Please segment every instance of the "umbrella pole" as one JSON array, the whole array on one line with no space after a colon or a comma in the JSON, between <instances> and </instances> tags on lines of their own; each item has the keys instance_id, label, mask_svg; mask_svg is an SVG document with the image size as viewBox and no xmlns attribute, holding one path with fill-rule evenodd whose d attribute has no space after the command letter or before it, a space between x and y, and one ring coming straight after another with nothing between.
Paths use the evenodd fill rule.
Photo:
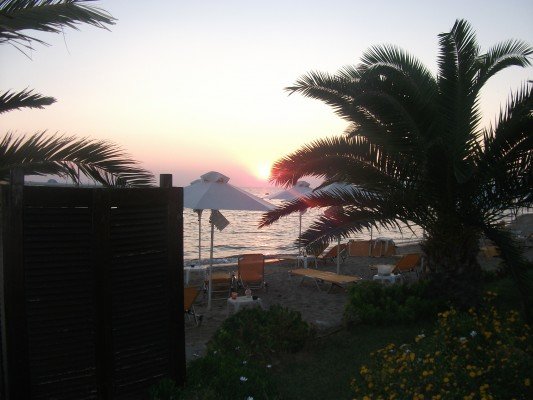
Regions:
<instances>
[{"instance_id":1,"label":"umbrella pole","mask_svg":"<svg viewBox=\"0 0 533 400\"><path fill-rule=\"evenodd\" d=\"M341 273L340 272L340 246L341 238L339 234L338 238L337 253L337 274Z\"/></svg>"},{"instance_id":2,"label":"umbrella pole","mask_svg":"<svg viewBox=\"0 0 533 400\"><path fill-rule=\"evenodd\" d=\"M372 243L373 237L373 229L371 225L370 230L370 240L369 251L369 255L370 257L372 253L372 249L373 245Z\"/></svg>"},{"instance_id":3,"label":"umbrella pole","mask_svg":"<svg viewBox=\"0 0 533 400\"><path fill-rule=\"evenodd\" d=\"M200 209L198 212L199 234L199 238L198 251L198 263L201 264L201 215L202 211Z\"/></svg>"},{"instance_id":4,"label":"umbrella pole","mask_svg":"<svg viewBox=\"0 0 533 400\"><path fill-rule=\"evenodd\" d=\"M302 255L301 248L301 240L302 222L302 213L300 210L299 217L299 230L298 245L299 255Z\"/></svg>"},{"instance_id":5,"label":"umbrella pole","mask_svg":"<svg viewBox=\"0 0 533 400\"><path fill-rule=\"evenodd\" d=\"M211 238L210 255L209 276L208 297L208 307L209 311L211 309L212 285L212 275L213 257L214 237L214 223L211 223Z\"/></svg>"}]
</instances>

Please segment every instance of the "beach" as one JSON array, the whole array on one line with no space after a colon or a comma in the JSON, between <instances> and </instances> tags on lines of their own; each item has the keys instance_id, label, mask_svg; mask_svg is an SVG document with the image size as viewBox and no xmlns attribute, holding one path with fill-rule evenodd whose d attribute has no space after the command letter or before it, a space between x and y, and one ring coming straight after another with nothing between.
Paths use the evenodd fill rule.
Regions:
<instances>
[{"instance_id":1,"label":"beach","mask_svg":"<svg viewBox=\"0 0 533 400\"><path fill-rule=\"evenodd\" d=\"M337 329L342 326L343 312L347 297L347 291L335 286L329 290L331 285L324 283L319 290L313 281L307 279L301 284L301 278L294 276L290 278L289 271L296 268L296 260L283 260L276 263L265 265L265 279L268 285L268 290L256 290L253 294L259 296L265 309L274 304L278 304L300 312L303 319L314 326L320 335ZM201 293L195 306L196 312L203 316L201 324L197 327L192 319L185 318L186 351L188 360L202 356L205 352L207 342L227 317L228 313L228 308L226 299L213 301L212 307L209 311ZM401 255L420 251L418 245L398 246L397 256L391 257L349 257L340 265L340 274L358 276L366 280L371 280L376 271L369 267L373 264L395 264ZM318 266L320 270L336 272L336 263L329 261L325 263L320 260ZM201 273L191 279L191 284L201 285ZM236 267L218 267L217 270L236 271Z\"/></svg>"},{"instance_id":2,"label":"beach","mask_svg":"<svg viewBox=\"0 0 533 400\"><path fill-rule=\"evenodd\" d=\"M313 325L319 334L326 334L342 327L343 314L348 292L336 286L330 290L330 284L323 284L320 291L312 280L305 280L301 285L301 278L289 275L289 270L297 268L295 260L281 260L265 266L265 279L268 285L268 290L257 290L253 294L259 296L265 309L275 304L281 305L300 312L304 320ZM213 301L212 307L209 311L204 297L201 293L195 305L196 312L203 316L200 326L196 326L193 320L185 319L186 355L188 361L205 355L206 344L228 315L227 299ZM365 280L371 280L376 271L370 266L380 264L395 264L402 255L410 253L420 252L420 246L416 244L397 246L397 254L392 257L348 257L340 266L340 274L358 276ZM520 216L508 225L509 229L517 234L522 243L525 256L529 261L533 261L533 241L530 236L533 232L533 213ZM480 253L478 260L483 268L488 270L497 268L501 261L498 257L487 257ZM336 272L336 262L329 261L325 263L319 260L319 270ZM191 278L191 285L201 285L203 277L201 273ZM217 271L236 271L236 266L217 267ZM407 281L416 280L414 274L408 274L404 277Z\"/></svg>"}]
</instances>

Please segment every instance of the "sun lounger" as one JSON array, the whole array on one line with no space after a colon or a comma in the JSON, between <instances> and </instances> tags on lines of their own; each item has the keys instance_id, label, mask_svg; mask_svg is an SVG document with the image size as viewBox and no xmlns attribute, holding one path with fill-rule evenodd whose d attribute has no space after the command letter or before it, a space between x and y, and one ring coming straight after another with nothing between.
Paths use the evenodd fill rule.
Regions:
<instances>
[{"instance_id":1,"label":"sun lounger","mask_svg":"<svg viewBox=\"0 0 533 400\"><path fill-rule=\"evenodd\" d=\"M202 316L196 313L194 307L194 303L200 291L197 287L184 287L184 311L190 319L191 315L194 319L196 326L198 326L202 320Z\"/></svg>"},{"instance_id":2,"label":"sun lounger","mask_svg":"<svg viewBox=\"0 0 533 400\"><path fill-rule=\"evenodd\" d=\"M302 277L302 282L301 280L300 285L306 278L312 280L320 291L319 283L324 282L330 283L331 285L328 292L332 289L333 286L337 286L345 289L346 285L358 282L362 280L362 278L357 276L344 275L336 274L332 272L300 268L302 269L295 269L289 271L289 276L298 276Z\"/></svg>"},{"instance_id":3,"label":"sun lounger","mask_svg":"<svg viewBox=\"0 0 533 400\"><path fill-rule=\"evenodd\" d=\"M396 254L396 246L393 240L388 238L377 238L371 245L371 257L388 257L392 256Z\"/></svg>"},{"instance_id":4,"label":"sun lounger","mask_svg":"<svg viewBox=\"0 0 533 400\"><path fill-rule=\"evenodd\" d=\"M371 255L372 245L372 241L368 240L350 240L348 243L348 255L351 257L367 257Z\"/></svg>"}]
</instances>

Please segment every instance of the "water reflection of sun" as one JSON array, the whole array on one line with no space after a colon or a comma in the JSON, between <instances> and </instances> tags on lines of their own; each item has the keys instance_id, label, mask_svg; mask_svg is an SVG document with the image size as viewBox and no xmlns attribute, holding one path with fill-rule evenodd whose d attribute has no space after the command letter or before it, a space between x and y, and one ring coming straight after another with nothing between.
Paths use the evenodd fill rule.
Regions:
<instances>
[{"instance_id":1,"label":"water reflection of sun","mask_svg":"<svg viewBox=\"0 0 533 400\"><path fill-rule=\"evenodd\" d=\"M267 181L270 175L270 171L271 167L270 163L261 163L256 166L256 169L255 174L259 179Z\"/></svg>"}]
</instances>

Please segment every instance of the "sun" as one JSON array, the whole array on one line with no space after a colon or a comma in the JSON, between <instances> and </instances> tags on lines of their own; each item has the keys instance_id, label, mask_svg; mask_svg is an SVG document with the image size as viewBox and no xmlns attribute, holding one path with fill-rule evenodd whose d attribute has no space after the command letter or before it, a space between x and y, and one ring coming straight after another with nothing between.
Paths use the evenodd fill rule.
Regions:
<instances>
[{"instance_id":1,"label":"sun","mask_svg":"<svg viewBox=\"0 0 533 400\"><path fill-rule=\"evenodd\" d=\"M270 175L271 164L269 163L262 163L256 166L256 175L259 179L267 181Z\"/></svg>"}]
</instances>

